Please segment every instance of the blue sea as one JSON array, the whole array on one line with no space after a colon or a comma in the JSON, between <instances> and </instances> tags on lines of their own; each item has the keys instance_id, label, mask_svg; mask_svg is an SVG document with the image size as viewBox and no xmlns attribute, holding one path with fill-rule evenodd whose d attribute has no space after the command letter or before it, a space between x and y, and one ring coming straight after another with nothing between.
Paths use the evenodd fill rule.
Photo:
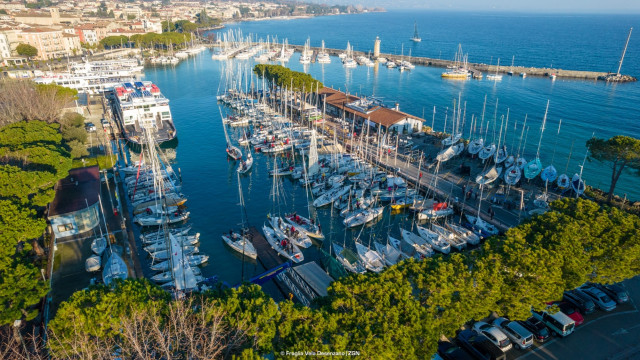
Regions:
<instances>
[{"instance_id":1,"label":"blue sea","mask_svg":"<svg viewBox=\"0 0 640 360\"><path fill-rule=\"evenodd\" d=\"M455 82L442 80L442 68L417 66L413 71L401 73L384 67L345 69L336 57L331 64L300 65L297 52L287 65L293 70L307 72L325 84L354 94L381 97L390 105L398 101L401 110L422 117L438 131L444 130L446 112L450 130L453 101L460 98L466 105L465 137L469 137L471 116L481 116L485 95L487 100L485 123L490 122L489 139L493 134L494 108L498 100L497 131L502 117L509 113L509 126L506 130L506 144L518 147L522 124L527 116L526 159L534 158L540 141L540 155L544 167L552 162L560 172L578 173L585 156L585 142L593 135L606 138L620 134L640 138L640 87L639 83L609 84L602 82L528 77L524 78L504 76L502 81L474 80ZM513 56L516 65L599 71L615 71L630 27L640 28L640 15L546 15L430 12L426 11L404 12L394 12L236 23L227 26L258 38L277 36L279 40L287 38L290 44L302 44L310 37L312 46L319 46L323 38L328 48L345 48L348 40L356 50L370 51L377 35L382 41L382 52L452 59L459 43L471 62L496 63L498 56L502 65L509 65ZM210 52L206 51L173 67L146 68L146 79L154 81L169 99L179 139L176 162L181 171L194 229L202 233L201 251L212 257L203 271L208 276L217 275L232 285L241 280L241 259L223 245L220 234L238 226L241 221L235 163L227 159L222 125L215 96L221 86L223 68L230 66L252 69L251 61L220 62L212 60ZM276 206L270 198L272 182L267 170L273 167L273 158L257 154L253 170L241 179L250 223L260 229L268 212L275 213L295 210L302 214L307 214L305 190L286 179L281 180L285 195ZM409 227L411 219L403 214L384 217L380 222L360 232L345 231L339 219L328 208L319 210L318 216L329 239L350 246L355 235L366 244L375 240L385 243L387 234L398 235L398 223ZM584 174L587 184L608 189L611 170L602 164L586 161ZM621 73L640 76L640 35L632 36ZM640 200L639 177L626 173L618 184L616 193ZM244 270L244 279L262 271L260 264L247 263ZM547 100L550 104L546 127L540 140L540 130ZM415 20L422 39L421 43L410 43ZM318 259L318 250L309 249L304 252L306 258ZM235 130L231 130L232 139L241 135ZM329 240L322 245L327 250Z\"/></svg>"}]
</instances>

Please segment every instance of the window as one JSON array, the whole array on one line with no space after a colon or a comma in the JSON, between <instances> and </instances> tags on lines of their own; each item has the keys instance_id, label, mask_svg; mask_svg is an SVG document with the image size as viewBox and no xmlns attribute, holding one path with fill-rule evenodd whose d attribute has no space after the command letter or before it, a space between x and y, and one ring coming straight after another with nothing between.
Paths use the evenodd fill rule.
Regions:
<instances>
[{"instance_id":1,"label":"window","mask_svg":"<svg viewBox=\"0 0 640 360\"><path fill-rule=\"evenodd\" d=\"M58 225L58 232L63 232L70 231L74 229L74 226L70 223L66 224Z\"/></svg>"}]
</instances>

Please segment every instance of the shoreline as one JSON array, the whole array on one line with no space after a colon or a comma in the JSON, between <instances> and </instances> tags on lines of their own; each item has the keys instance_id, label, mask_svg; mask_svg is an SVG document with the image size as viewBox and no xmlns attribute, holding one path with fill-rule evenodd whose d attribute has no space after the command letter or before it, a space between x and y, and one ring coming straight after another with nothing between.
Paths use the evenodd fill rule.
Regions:
<instances>
[{"instance_id":1,"label":"shoreline","mask_svg":"<svg viewBox=\"0 0 640 360\"><path fill-rule=\"evenodd\" d=\"M220 22L222 26L232 24L237 24L245 22L256 22L274 20L286 21L293 20L304 19L308 19L317 17L332 16L357 15L365 14L370 13L376 13L387 12L386 8L385 10L376 11L372 10L364 12L354 13L323 14L315 15L311 14L307 15L286 15L270 17L258 18L254 18L234 19L227 21Z\"/></svg>"}]
</instances>

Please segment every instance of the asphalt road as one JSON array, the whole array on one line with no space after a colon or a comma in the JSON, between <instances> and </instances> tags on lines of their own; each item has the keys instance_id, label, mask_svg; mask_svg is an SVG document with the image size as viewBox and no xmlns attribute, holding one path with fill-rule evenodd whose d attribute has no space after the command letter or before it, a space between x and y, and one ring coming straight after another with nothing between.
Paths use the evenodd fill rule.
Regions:
<instances>
[{"instance_id":1,"label":"asphalt road","mask_svg":"<svg viewBox=\"0 0 640 360\"><path fill-rule=\"evenodd\" d=\"M598 310L593 314L585 316L585 322L575 330L573 334L565 338L555 338L541 346L522 352L514 350L508 354L508 358L516 360L553 359L561 360L568 359L590 359L623 360L640 359L640 312L637 307L640 302L640 275L623 283L630 296L630 302L621 306L609 313Z\"/></svg>"}]
</instances>

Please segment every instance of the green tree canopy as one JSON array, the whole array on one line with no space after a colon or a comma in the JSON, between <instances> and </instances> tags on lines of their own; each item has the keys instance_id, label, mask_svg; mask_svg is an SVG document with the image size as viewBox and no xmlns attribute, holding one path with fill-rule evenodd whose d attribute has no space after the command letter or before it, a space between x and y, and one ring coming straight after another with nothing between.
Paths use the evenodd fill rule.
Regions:
<instances>
[{"instance_id":1,"label":"green tree canopy","mask_svg":"<svg viewBox=\"0 0 640 360\"><path fill-rule=\"evenodd\" d=\"M290 70L289 68L280 65L258 64L253 69L254 73L260 77L264 77L271 85L295 91L303 91L307 93L313 92L325 86L319 81L314 79L311 75L304 73Z\"/></svg>"},{"instance_id":2,"label":"green tree canopy","mask_svg":"<svg viewBox=\"0 0 640 360\"><path fill-rule=\"evenodd\" d=\"M21 43L16 48L17 53L22 56L25 56L29 58L33 57L38 55L38 51L37 48L33 47L32 45Z\"/></svg>"},{"instance_id":3,"label":"green tree canopy","mask_svg":"<svg viewBox=\"0 0 640 360\"><path fill-rule=\"evenodd\" d=\"M619 179L625 169L632 169L637 170L640 174L640 140L627 136L619 135L606 140L594 137L587 141L587 145L590 155L589 159L605 163L610 166L612 170L610 187L607 200L611 201L614 195L614 190Z\"/></svg>"},{"instance_id":4,"label":"green tree canopy","mask_svg":"<svg viewBox=\"0 0 640 360\"><path fill-rule=\"evenodd\" d=\"M119 35L121 36L109 36L102 39L101 39L99 43L104 47L107 48L120 47L126 45L129 41L129 37L124 35Z\"/></svg>"},{"instance_id":5,"label":"green tree canopy","mask_svg":"<svg viewBox=\"0 0 640 360\"><path fill-rule=\"evenodd\" d=\"M43 208L52 200L55 194L53 187L58 180L66 176L71 166L71 160L67 148L63 143L58 124L39 121L21 121L0 128L0 326L21 318L31 319L38 313L32 308L47 291L47 284L42 281L39 268L33 263L31 253L31 242L42 235L46 226L42 213Z\"/></svg>"}]
</instances>

